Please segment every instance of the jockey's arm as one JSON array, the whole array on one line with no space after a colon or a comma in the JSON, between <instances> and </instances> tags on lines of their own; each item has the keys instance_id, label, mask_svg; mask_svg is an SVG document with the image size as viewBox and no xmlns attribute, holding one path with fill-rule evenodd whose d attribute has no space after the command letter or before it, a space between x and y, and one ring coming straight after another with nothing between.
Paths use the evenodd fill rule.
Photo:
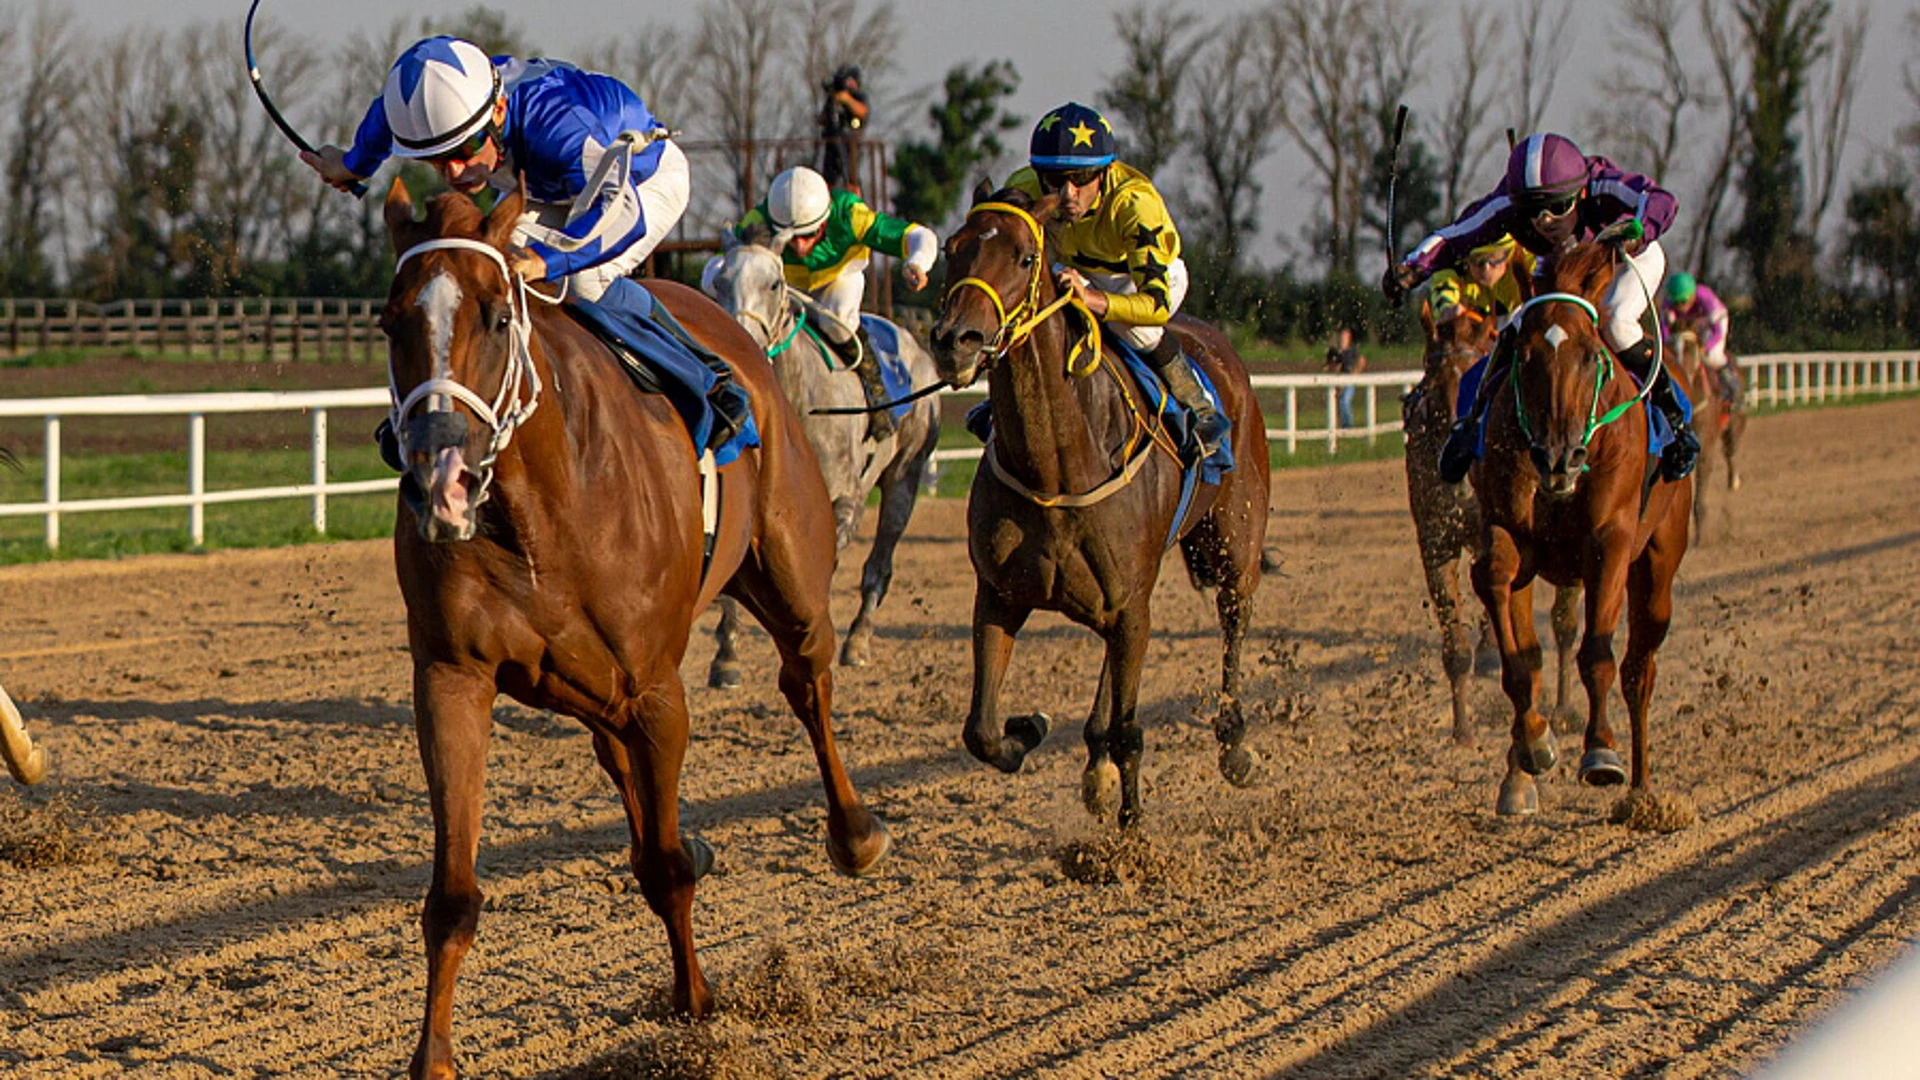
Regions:
<instances>
[{"instance_id":1,"label":"jockey's arm","mask_svg":"<svg viewBox=\"0 0 1920 1080\"><path fill-rule=\"evenodd\" d=\"M526 247L544 261L549 281L575 273L616 257L648 233L635 175L644 147L634 150L633 167L605 178L586 204L558 231L566 240L552 244L536 240ZM583 116L584 109L557 112L543 131L525 133L536 161L522 163L530 172L538 165L564 172L569 190L583 193L599 168L603 155L614 152L619 132L630 130L649 131L658 125L636 96L619 85L620 95L604 109L614 115L605 117Z\"/></svg>"},{"instance_id":2,"label":"jockey's arm","mask_svg":"<svg viewBox=\"0 0 1920 1080\"><path fill-rule=\"evenodd\" d=\"M866 245L876 251L905 260L903 275L914 290L923 289L938 253L938 240L934 233L926 227L874 209L863 202L855 201L851 206L853 232Z\"/></svg>"},{"instance_id":3,"label":"jockey's arm","mask_svg":"<svg viewBox=\"0 0 1920 1080\"><path fill-rule=\"evenodd\" d=\"M1135 326L1160 326L1166 324L1174 314L1168 273L1180 253L1179 235L1164 204L1157 195L1145 192L1131 192L1114 209L1114 225L1121 235L1133 240L1127 258L1128 271L1136 291L1132 293L1106 293L1105 318L1116 323Z\"/></svg>"},{"instance_id":4,"label":"jockey's arm","mask_svg":"<svg viewBox=\"0 0 1920 1080\"><path fill-rule=\"evenodd\" d=\"M382 99L376 98L359 126L352 147L344 149L331 145L324 145L313 151L300 151L299 158L315 170L327 184L343 191L351 189L352 185L373 175L390 154L392 138L386 119Z\"/></svg>"}]
</instances>

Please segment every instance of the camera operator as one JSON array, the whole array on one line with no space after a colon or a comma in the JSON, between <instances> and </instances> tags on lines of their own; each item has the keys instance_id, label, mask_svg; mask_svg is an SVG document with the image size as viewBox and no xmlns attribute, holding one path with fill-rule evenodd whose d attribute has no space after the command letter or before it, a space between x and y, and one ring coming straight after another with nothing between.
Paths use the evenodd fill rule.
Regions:
<instances>
[{"instance_id":1,"label":"camera operator","mask_svg":"<svg viewBox=\"0 0 1920 1080\"><path fill-rule=\"evenodd\" d=\"M822 146L822 174L830 186L858 193L860 189L855 171L856 150L869 114L868 97L860 87L861 71L856 64L843 64L822 84L827 95L818 117Z\"/></svg>"}]
</instances>

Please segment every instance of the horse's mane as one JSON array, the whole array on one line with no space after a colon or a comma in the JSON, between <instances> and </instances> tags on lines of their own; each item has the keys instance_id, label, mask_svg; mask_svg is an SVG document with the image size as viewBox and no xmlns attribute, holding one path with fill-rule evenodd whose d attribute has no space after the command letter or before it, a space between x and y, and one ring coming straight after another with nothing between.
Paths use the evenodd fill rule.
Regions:
<instances>
[{"instance_id":1,"label":"horse's mane","mask_svg":"<svg viewBox=\"0 0 1920 1080\"><path fill-rule=\"evenodd\" d=\"M482 234L485 217L473 200L455 191L447 191L432 198L427 204L424 225L431 235L442 237L476 237Z\"/></svg>"},{"instance_id":2,"label":"horse's mane","mask_svg":"<svg viewBox=\"0 0 1920 1080\"><path fill-rule=\"evenodd\" d=\"M1603 291L1611 284L1614 275L1616 248L1607 244L1582 244L1553 259L1552 274L1552 290L1580 295L1597 304Z\"/></svg>"}]
</instances>

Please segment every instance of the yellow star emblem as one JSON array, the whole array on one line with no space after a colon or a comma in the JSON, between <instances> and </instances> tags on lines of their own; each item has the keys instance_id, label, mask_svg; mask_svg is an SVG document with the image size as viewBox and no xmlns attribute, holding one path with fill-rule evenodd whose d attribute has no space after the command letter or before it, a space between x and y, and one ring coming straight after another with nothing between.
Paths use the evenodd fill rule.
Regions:
<instances>
[{"instance_id":1,"label":"yellow star emblem","mask_svg":"<svg viewBox=\"0 0 1920 1080\"><path fill-rule=\"evenodd\" d=\"M1074 127L1068 129L1068 133L1073 136L1072 146L1077 147L1083 145L1091 148L1093 144L1092 137L1096 132L1082 121L1077 123Z\"/></svg>"}]
</instances>

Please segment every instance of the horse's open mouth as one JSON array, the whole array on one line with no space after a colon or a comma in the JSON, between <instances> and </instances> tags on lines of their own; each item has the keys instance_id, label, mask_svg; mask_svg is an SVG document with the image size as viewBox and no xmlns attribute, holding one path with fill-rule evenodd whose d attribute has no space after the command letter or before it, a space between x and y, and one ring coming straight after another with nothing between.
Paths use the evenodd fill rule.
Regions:
<instances>
[{"instance_id":1,"label":"horse's open mouth","mask_svg":"<svg viewBox=\"0 0 1920 1080\"><path fill-rule=\"evenodd\" d=\"M474 531L474 509L473 494L478 488L480 478L466 466L461 448L456 446L442 449L434 457L426 486L429 514L423 525L429 539L440 541L471 539Z\"/></svg>"}]
</instances>

